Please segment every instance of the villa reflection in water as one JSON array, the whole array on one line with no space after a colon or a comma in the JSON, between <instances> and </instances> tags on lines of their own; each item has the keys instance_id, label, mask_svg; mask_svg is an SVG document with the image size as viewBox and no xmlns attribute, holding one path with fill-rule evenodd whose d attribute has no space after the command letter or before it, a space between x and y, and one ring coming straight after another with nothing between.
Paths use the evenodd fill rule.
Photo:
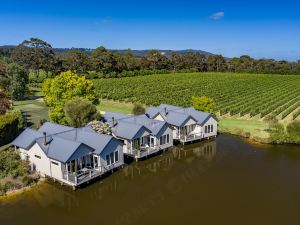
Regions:
<instances>
[{"instance_id":1,"label":"villa reflection in water","mask_svg":"<svg viewBox=\"0 0 300 225\"><path fill-rule=\"evenodd\" d=\"M115 195L120 196L124 195L124 190L135 188L137 192L144 188L145 181L153 183L154 178L158 182L163 182L172 179L177 179L180 175L184 175L187 170L182 170L182 166L188 169L190 164L195 163L202 166L213 163L217 153L217 144L215 140L183 146L181 145L175 146L167 152L147 160L136 163L135 162L123 168L124 169L117 172L112 176L108 177L101 182L97 182L89 186L74 192L68 188L48 181L35 189L30 195L41 208L47 208L53 205L56 207L62 208L67 212L71 212L75 208L79 208L87 202L85 201L103 202L104 204L108 201L110 196ZM131 185L136 182L141 184L139 185Z\"/></svg>"}]
</instances>

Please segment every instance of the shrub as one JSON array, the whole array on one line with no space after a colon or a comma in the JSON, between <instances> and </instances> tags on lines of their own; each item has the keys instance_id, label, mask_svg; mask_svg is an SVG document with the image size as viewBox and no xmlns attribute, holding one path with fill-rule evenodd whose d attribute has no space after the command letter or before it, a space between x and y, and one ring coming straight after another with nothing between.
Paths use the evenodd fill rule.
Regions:
<instances>
[{"instance_id":1,"label":"shrub","mask_svg":"<svg viewBox=\"0 0 300 225\"><path fill-rule=\"evenodd\" d=\"M291 123L287 126L287 131L289 135L293 136L297 136L300 137L300 121L295 121Z\"/></svg>"},{"instance_id":2,"label":"shrub","mask_svg":"<svg viewBox=\"0 0 300 225\"><path fill-rule=\"evenodd\" d=\"M132 113L135 115L140 115L145 113L145 107L142 105L138 103L135 103L133 108Z\"/></svg>"},{"instance_id":3,"label":"shrub","mask_svg":"<svg viewBox=\"0 0 300 225\"><path fill-rule=\"evenodd\" d=\"M0 115L0 146L3 145L4 145L10 142L17 136L19 132L22 127L23 122L21 113L19 112L21 111L12 111L4 115Z\"/></svg>"},{"instance_id":4,"label":"shrub","mask_svg":"<svg viewBox=\"0 0 300 225\"><path fill-rule=\"evenodd\" d=\"M10 110L11 104L11 103L9 99L4 93L0 92L0 114L4 114L6 113L9 108Z\"/></svg>"}]
</instances>

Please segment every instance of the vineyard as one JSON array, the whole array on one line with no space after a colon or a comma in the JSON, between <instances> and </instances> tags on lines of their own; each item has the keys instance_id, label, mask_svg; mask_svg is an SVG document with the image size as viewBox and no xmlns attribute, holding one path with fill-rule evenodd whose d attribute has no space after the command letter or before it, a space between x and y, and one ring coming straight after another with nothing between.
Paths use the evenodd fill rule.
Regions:
<instances>
[{"instance_id":1,"label":"vineyard","mask_svg":"<svg viewBox=\"0 0 300 225\"><path fill-rule=\"evenodd\" d=\"M250 117L257 116L261 118L271 113L283 119L290 115L293 120L300 117L300 75L269 75L247 74L215 73L190 73L188 74L174 74L154 75L142 77L117 78L111 79L99 79L94 81L97 91L101 98L130 102L140 102L149 105L158 105L162 103L172 104L180 106L190 106L191 96L208 96L212 98L216 101L218 110L221 115L227 114L234 115L239 114L239 116L249 115Z\"/></svg>"}]
</instances>

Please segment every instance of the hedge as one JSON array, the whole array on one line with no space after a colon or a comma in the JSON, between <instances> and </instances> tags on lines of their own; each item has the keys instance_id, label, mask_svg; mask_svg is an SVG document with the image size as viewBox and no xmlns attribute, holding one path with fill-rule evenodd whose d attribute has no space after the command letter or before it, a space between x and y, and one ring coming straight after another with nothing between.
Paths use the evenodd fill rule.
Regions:
<instances>
[{"instance_id":1,"label":"hedge","mask_svg":"<svg viewBox=\"0 0 300 225\"><path fill-rule=\"evenodd\" d=\"M22 127L22 116L20 112L18 111L12 111L4 115L0 115L0 146L10 143L18 135L20 130Z\"/></svg>"}]
</instances>

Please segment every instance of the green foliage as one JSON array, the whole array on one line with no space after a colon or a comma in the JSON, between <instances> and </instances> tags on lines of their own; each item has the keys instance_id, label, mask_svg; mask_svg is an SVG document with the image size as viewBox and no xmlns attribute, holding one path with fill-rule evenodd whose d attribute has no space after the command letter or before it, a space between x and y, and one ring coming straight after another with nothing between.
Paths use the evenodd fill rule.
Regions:
<instances>
[{"instance_id":1,"label":"green foliage","mask_svg":"<svg viewBox=\"0 0 300 225\"><path fill-rule=\"evenodd\" d=\"M43 92L45 96L44 100L46 105L51 107L49 111L49 116L51 121L62 124L67 124L67 120L65 116L64 109L63 111L65 105L68 101L78 97L89 100L93 103L97 103L97 100L95 92L93 83L89 80L84 77L85 76L80 76L70 71L64 72L54 78L46 79L43 85Z\"/></svg>"},{"instance_id":2,"label":"green foliage","mask_svg":"<svg viewBox=\"0 0 300 225\"><path fill-rule=\"evenodd\" d=\"M89 122L95 119L101 119L98 117L100 117L98 113L97 112L96 106L94 105L89 101L85 99L82 99L77 97L77 98L71 100L67 102L64 108L64 112L66 116L66 119L69 125L76 127L80 127L85 125Z\"/></svg>"},{"instance_id":3,"label":"green foliage","mask_svg":"<svg viewBox=\"0 0 300 225\"><path fill-rule=\"evenodd\" d=\"M26 93L28 89L27 85L29 80L28 79L28 73L20 66L18 64L12 63L13 64L9 64L7 71L8 76L10 80L10 89L11 95L14 100L20 100L24 98Z\"/></svg>"},{"instance_id":4,"label":"green foliage","mask_svg":"<svg viewBox=\"0 0 300 225\"><path fill-rule=\"evenodd\" d=\"M0 116L0 146L4 145L12 141L18 134L22 126L22 116L20 112L16 110L15 110Z\"/></svg>"},{"instance_id":5,"label":"green foliage","mask_svg":"<svg viewBox=\"0 0 300 225\"><path fill-rule=\"evenodd\" d=\"M18 154L13 148L11 148L4 150L0 151L0 178L10 176L14 178L26 175L28 172L29 167L27 162L20 160L20 156Z\"/></svg>"},{"instance_id":6,"label":"green foliage","mask_svg":"<svg viewBox=\"0 0 300 225\"><path fill-rule=\"evenodd\" d=\"M197 96L192 96L192 104L195 109L201 111L205 112L214 113L215 111L215 104L214 100L206 96L196 97Z\"/></svg>"},{"instance_id":7,"label":"green foliage","mask_svg":"<svg viewBox=\"0 0 300 225\"><path fill-rule=\"evenodd\" d=\"M252 117L257 116L263 117L275 111L277 116L300 100L300 76L296 75L288 75L290 76L278 75L246 74L222 73L184 73L182 74L163 74L139 77L132 77L113 79L99 79L94 81L97 92L101 98L127 102L139 102L145 105L157 105L164 103L187 107L191 106L191 96L207 96L216 102L216 111L220 111L221 115L228 113L232 115L240 113L242 115L248 114Z\"/></svg>"},{"instance_id":8,"label":"green foliage","mask_svg":"<svg viewBox=\"0 0 300 225\"><path fill-rule=\"evenodd\" d=\"M11 104L10 100L4 93L0 92L0 115L3 114L4 114L8 111L7 110L11 108Z\"/></svg>"},{"instance_id":9,"label":"green foliage","mask_svg":"<svg viewBox=\"0 0 300 225\"><path fill-rule=\"evenodd\" d=\"M89 59L87 55L83 51L75 49L73 49L69 51L63 56L63 67L67 72L68 70L82 74L86 73L89 67Z\"/></svg>"},{"instance_id":10,"label":"green foliage","mask_svg":"<svg viewBox=\"0 0 300 225\"><path fill-rule=\"evenodd\" d=\"M294 136L300 138L300 121L294 121L287 126L287 131L289 135Z\"/></svg>"},{"instance_id":11,"label":"green foliage","mask_svg":"<svg viewBox=\"0 0 300 225\"><path fill-rule=\"evenodd\" d=\"M133 108L132 110L132 114L136 115L140 115L145 113L146 109L145 108L142 104L136 103L135 103Z\"/></svg>"}]
</instances>

